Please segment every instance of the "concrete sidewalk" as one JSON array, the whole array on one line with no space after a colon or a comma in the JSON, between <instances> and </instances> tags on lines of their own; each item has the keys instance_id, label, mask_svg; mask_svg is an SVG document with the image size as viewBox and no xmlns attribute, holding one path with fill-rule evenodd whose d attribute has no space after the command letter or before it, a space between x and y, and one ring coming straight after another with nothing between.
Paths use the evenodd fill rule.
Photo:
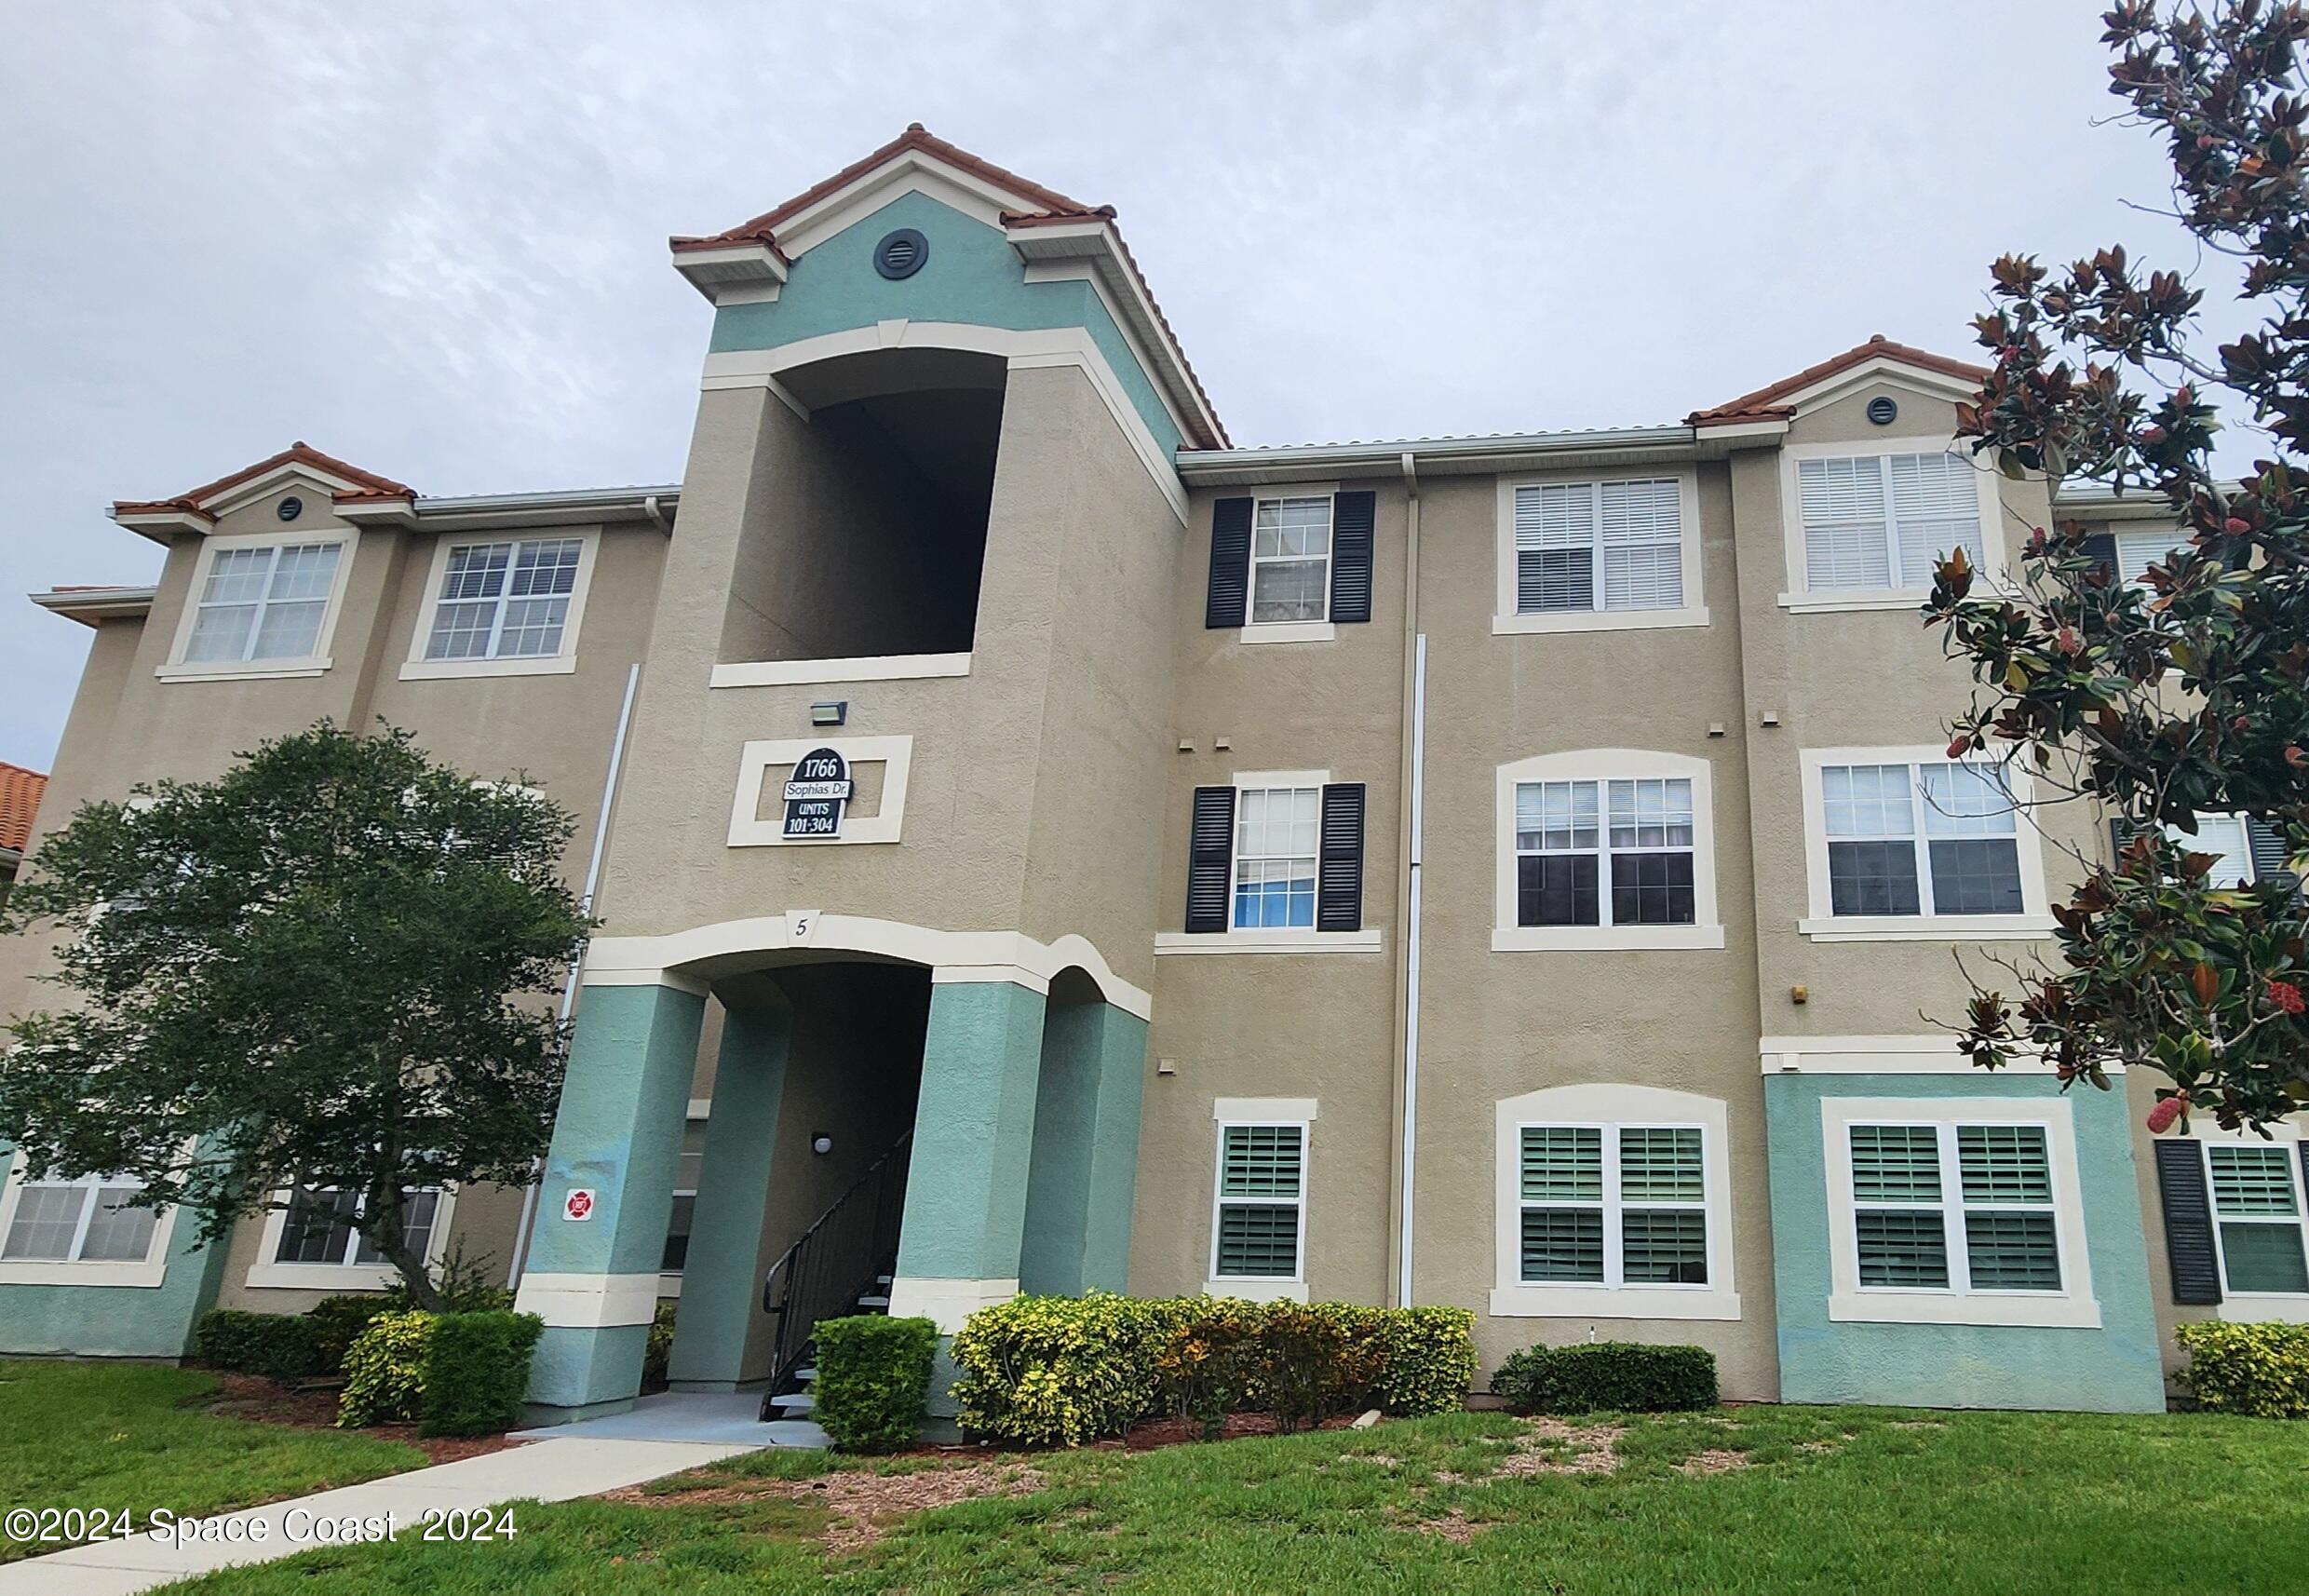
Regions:
<instances>
[{"instance_id":1,"label":"concrete sidewalk","mask_svg":"<svg viewBox=\"0 0 2309 1596\"><path fill-rule=\"evenodd\" d=\"M562 1501L629 1486L746 1452L759 1446L605 1439L552 1439L289 1501L217 1516L201 1523L235 1533L236 1538L157 1542L145 1533L0 1565L0 1596L122 1596L227 1566L277 1560L318 1546L375 1537L385 1522L393 1534L419 1527L427 1509L472 1509L520 1499ZM317 1538L312 1522L360 1521L362 1528L331 1540Z\"/></svg>"}]
</instances>

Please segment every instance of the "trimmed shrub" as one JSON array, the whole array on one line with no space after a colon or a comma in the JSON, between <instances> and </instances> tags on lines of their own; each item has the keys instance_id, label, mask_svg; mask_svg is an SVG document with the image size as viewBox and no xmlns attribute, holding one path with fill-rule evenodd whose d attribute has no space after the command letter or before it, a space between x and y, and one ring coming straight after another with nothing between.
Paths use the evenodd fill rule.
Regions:
<instances>
[{"instance_id":1,"label":"trimmed shrub","mask_svg":"<svg viewBox=\"0 0 2309 1596\"><path fill-rule=\"evenodd\" d=\"M518 1424L530 1376L531 1358L544 1328L540 1316L497 1310L436 1315L422 1341L420 1375L421 1436L471 1436L499 1433Z\"/></svg>"},{"instance_id":2,"label":"trimmed shrub","mask_svg":"<svg viewBox=\"0 0 2309 1596\"><path fill-rule=\"evenodd\" d=\"M323 1299L304 1317L313 1328L328 1373L339 1373L350 1346L373 1319L386 1312L405 1311L405 1305L385 1292L333 1295Z\"/></svg>"},{"instance_id":3,"label":"trimmed shrub","mask_svg":"<svg viewBox=\"0 0 2309 1596\"><path fill-rule=\"evenodd\" d=\"M2177 1373L2177 1381L2207 1410L2266 1418L2309 1419L2309 1323L2205 1321L2181 1323L2174 1332L2177 1344L2191 1356L2188 1363Z\"/></svg>"},{"instance_id":4,"label":"trimmed shrub","mask_svg":"<svg viewBox=\"0 0 2309 1596\"><path fill-rule=\"evenodd\" d=\"M909 1444L917 1437L925 1409L939 1332L931 1319L863 1315L818 1321L814 1330L817 1374L813 1386L815 1420L826 1430L835 1450L855 1453L892 1452Z\"/></svg>"},{"instance_id":5,"label":"trimmed shrub","mask_svg":"<svg viewBox=\"0 0 2309 1596\"><path fill-rule=\"evenodd\" d=\"M328 1372L331 1366L317 1327L308 1318L217 1308L202 1315L195 1327L194 1350L197 1361L219 1370L263 1375L281 1384Z\"/></svg>"},{"instance_id":6,"label":"trimmed shrub","mask_svg":"<svg viewBox=\"0 0 2309 1596\"><path fill-rule=\"evenodd\" d=\"M655 1307L646 1338L641 1390L645 1395L666 1390L669 1384L668 1373L670 1353L676 1323L677 1306L676 1303L660 1301Z\"/></svg>"},{"instance_id":7,"label":"trimmed shrub","mask_svg":"<svg viewBox=\"0 0 2309 1596\"><path fill-rule=\"evenodd\" d=\"M343 1428L389 1422L412 1422L422 1417L425 1342L437 1316L418 1311L380 1314L354 1341L344 1360L346 1383L341 1398L338 1424Z\"/></svg>"},{"instance_id":8,"label":"trimmed shrub","mask_svg":"<svg viewBox=\"0 0 2309 1596\"><path fill-rule=\"evenodd\" d=\"M1290 1301L1269 1304L1257 1341L1257 1371L1252 1388L1260 1405L1274 1415L1278 1432L1288 1433L1304 1425L1316 1425L1363 1398L1382 1375L1386 1351L1376 1323L1352 1305L1303 1305Z\"/></svg>"},{"instance_id":9,"label":"trimmed shrub","mask_svg":"<svg viewBox=\"0 0 2309 1596\"><path fill-rule=\"evenodd\" d=\"M952 1389L962 1428L975 1436L1011 1445L1069 1445L1120 1433L1154 1410L1156 1399L1155 1348L1180 1317L1175 1306L1099 1292L1080 1298L1022 1296L977 1311L954 1337L950 1353L960 1373Z\"/></svg>"},{"instance_id":10,"label":"trimmed shrub","mask_svg":"<svg viewBox=\"0 0 2309 1596\"><path fill-rule=\"evenodd\" d=\"M1715 1355L1698 1346L1599 1342L1557 1346L1534 1346L1510 1355L1495 1373L1492 1388L1522 1413L1581 1413L1598 1411L1658 1412L1708 1408L1719 1401Z\"/></svg>"},{"instance_id":11,"label":"trimmed shrub","mask_svg":"<svg viewBox=\"0 0 2309 1596\"><path fill-rule=\"evenodd\" d=\"M1162 1408L1200 1424L1205 1440L1217 1438L1228 1414L1250 1405L1257 1398L1263 1361L1261 1342L1268 1316L1265 1306L1239 1299L1201 1296L1147 1305L1167 1311L1168 1324L1153 1343L1156 1397Z\"/></svg>"},{"instance_id":12,"label":"trimmed shrub","mask_svg":"<svg viewBox=\"0 0 2309 1596\"><path fill-rule=\"evenodd\" d=\"M1384 1351L1373 1396L1378 1405L1393 1415L1416 1416L1463 1409L1476 1376L1477 1356L1473 1339L1474 1313L1463 1307L1434 1305L1378 1311Z\"/></svg>"}]
</instances>

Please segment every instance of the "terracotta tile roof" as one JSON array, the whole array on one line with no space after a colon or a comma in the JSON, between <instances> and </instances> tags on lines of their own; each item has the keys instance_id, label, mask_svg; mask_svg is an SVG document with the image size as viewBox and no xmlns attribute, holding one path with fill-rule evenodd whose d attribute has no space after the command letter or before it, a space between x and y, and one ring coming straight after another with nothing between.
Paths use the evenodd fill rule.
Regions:
<instances>
[{"instance_id":1,"label":"terracotta tile roof","mask_svg":"<svg viewBox=\"0 0 2309 1596\"><path fill-rule=\"evenodd\" d=\"M1870 359L1884 358L1971 382L1985 382L1991 372L1986 369L1889 340L1878 333L1862 344L1768 385L1715 407L1694 412L1686 419L1689 426L1703 426L1768 419L1785 419L1793 411L1780 400L1818 382Z\"/></svg>"},{"instance_id":2,"label":"terracotta tile roof","mask_svg":"<svg viewBox=\"0 0 2309 1596\"><path fill-rule=\"evenodd\" d=\"M46 775L0 760L0 850L21 853L30 838L35 816L48 778Z\"/></svg>"},{"instance_id":3,"label":"terracotta tile roof","mask_svg":"<svg viewBox=\"0 0 2309 1596\"><path fill-rule=\"evenodd\" d=\"M897 138L820 183L768 211L717 235L699 237L674 236L668 242L676 251L720 248L737 243L761 242L777 249L773 234L777 225L907 150L918 150L1037 202L1051 211L1080 213L1087 209L1067 196L987 161L927 132L920 123L913 123Z\"/></svg>"},{"instance_id":4,"label":"terracotta tile roof","mask_svg":"<svg viewBox=\"0 0 2309 1596\"><path fill-rule=\"evenodd\" d=\"M1029 227L1092 222L1103 223L1112 236L1119 254L1132 275L1172 347L1176 350L1186 377L1209 417L1221 448L1233 447L1225 427L1168 318L1116 223L1116 210L1112 205L1086 209L1058 210L1032 213L1004 212L1001 218L1006 226Z\"/></svg>"},{"instance_id":5,"label":"terracotta tile roof","mask_svg":"<svg viewBox=\"0 0 2309 1596\"><path fill-rule=\"evenodd\" d=\"M115 515L182 513L207 516L200 507L202 502L242 483L288 464L302 464L356 482L376 494L389 498L413 498L415 491L409 486L364 469L317 450L298 440L290 448L169 499L155 501L116 501L112 507Z\"/></svg>"}]
</instances>

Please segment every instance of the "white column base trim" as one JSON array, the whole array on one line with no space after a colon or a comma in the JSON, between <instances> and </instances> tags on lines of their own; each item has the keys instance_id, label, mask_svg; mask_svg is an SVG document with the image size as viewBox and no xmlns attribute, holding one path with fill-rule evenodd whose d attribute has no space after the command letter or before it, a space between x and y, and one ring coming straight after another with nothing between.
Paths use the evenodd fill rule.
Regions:
<instances>
[{"instance_id":1,"label":"white column base trim","mask_svg":"<svg viewBox=\"0 0 2309 1596\"><path fill-rule=\"evenodd\" d=\"M1490 1293L1489 1315L1494 1318L1568 1318L1625 1320L1683 1319L1738 1320L1743 1316L1740 1294L1729 1291L1669 1287L1618 1288L1544 1286L1518 1284L1495 1287Z\"/></svg>"},{"instance_id":2,"label":"white column base trim","mask_svg":"<svg viewBox=\"0 0 2309 1596\"><path fill-rule=\"evenodd\" d=\"M1310 1300L1309 1289L1305 1281L1247 1278L1210 1278L1204 1283L1203 1293L1209 1296L1249 1301L1261 1304L1284 1301L1304 1304Z\"/></svg>"},{"instance_id":3,"label":"white column base trim","mask_svg":"<svg viewBox=\"0 0 2309 1596\"><path fill-rule=\"evenodd\" d=\"M596 1329L650 1324L655 1317L662 1277L653 1271L645 1273L613 1275L525 1273L518 1291L515 1311L539 1314L547 1327Z\"/></svg>"},{"instance_id":4,"label":"white column base trim","mask_svg":"<svg viewBox=\"0 0 2309 1596\"><path fill-rule=\"evenodd\" d=\"M1019 1278L956 1278L898 1277L892 1282L888 1313L894 1317L919 1317L932 1319L941 1334L953 1334L975 1310L1007 1301L1020 1294Z\"/></svg>"}]
</instances>

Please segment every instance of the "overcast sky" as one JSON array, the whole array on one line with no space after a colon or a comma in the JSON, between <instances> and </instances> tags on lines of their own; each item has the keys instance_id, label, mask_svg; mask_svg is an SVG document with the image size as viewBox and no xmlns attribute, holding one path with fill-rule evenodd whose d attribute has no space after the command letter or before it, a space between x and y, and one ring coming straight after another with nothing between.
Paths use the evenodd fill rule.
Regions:
<instances>
[{"instance_id":1,"label":"overcast sky","mask_svg":"<svg viewBox=\"0 0 2309 1596\"><path fill-rule=\"evenodd\" d=\"M781 201L920 119L934 132L1087 203L1108 203L1238 444L1671 422L1878 333L1965 357L1990 260L2009 249L2061 260L2116 238L2190 266L2172 226L2122 207L2164 197L2166 170L2149 134L2112 125L2096 0L1672 3L1309 5L747 4L733 0L0 0L0 758L44 767L61 734L88 634L15 596L56 584L149 581L161 552L102 517L110 499L169 495L302 440L434 494L678 480L710 312L667 265L667 234L718 230Z\"/></svg>"}]
</instances>

